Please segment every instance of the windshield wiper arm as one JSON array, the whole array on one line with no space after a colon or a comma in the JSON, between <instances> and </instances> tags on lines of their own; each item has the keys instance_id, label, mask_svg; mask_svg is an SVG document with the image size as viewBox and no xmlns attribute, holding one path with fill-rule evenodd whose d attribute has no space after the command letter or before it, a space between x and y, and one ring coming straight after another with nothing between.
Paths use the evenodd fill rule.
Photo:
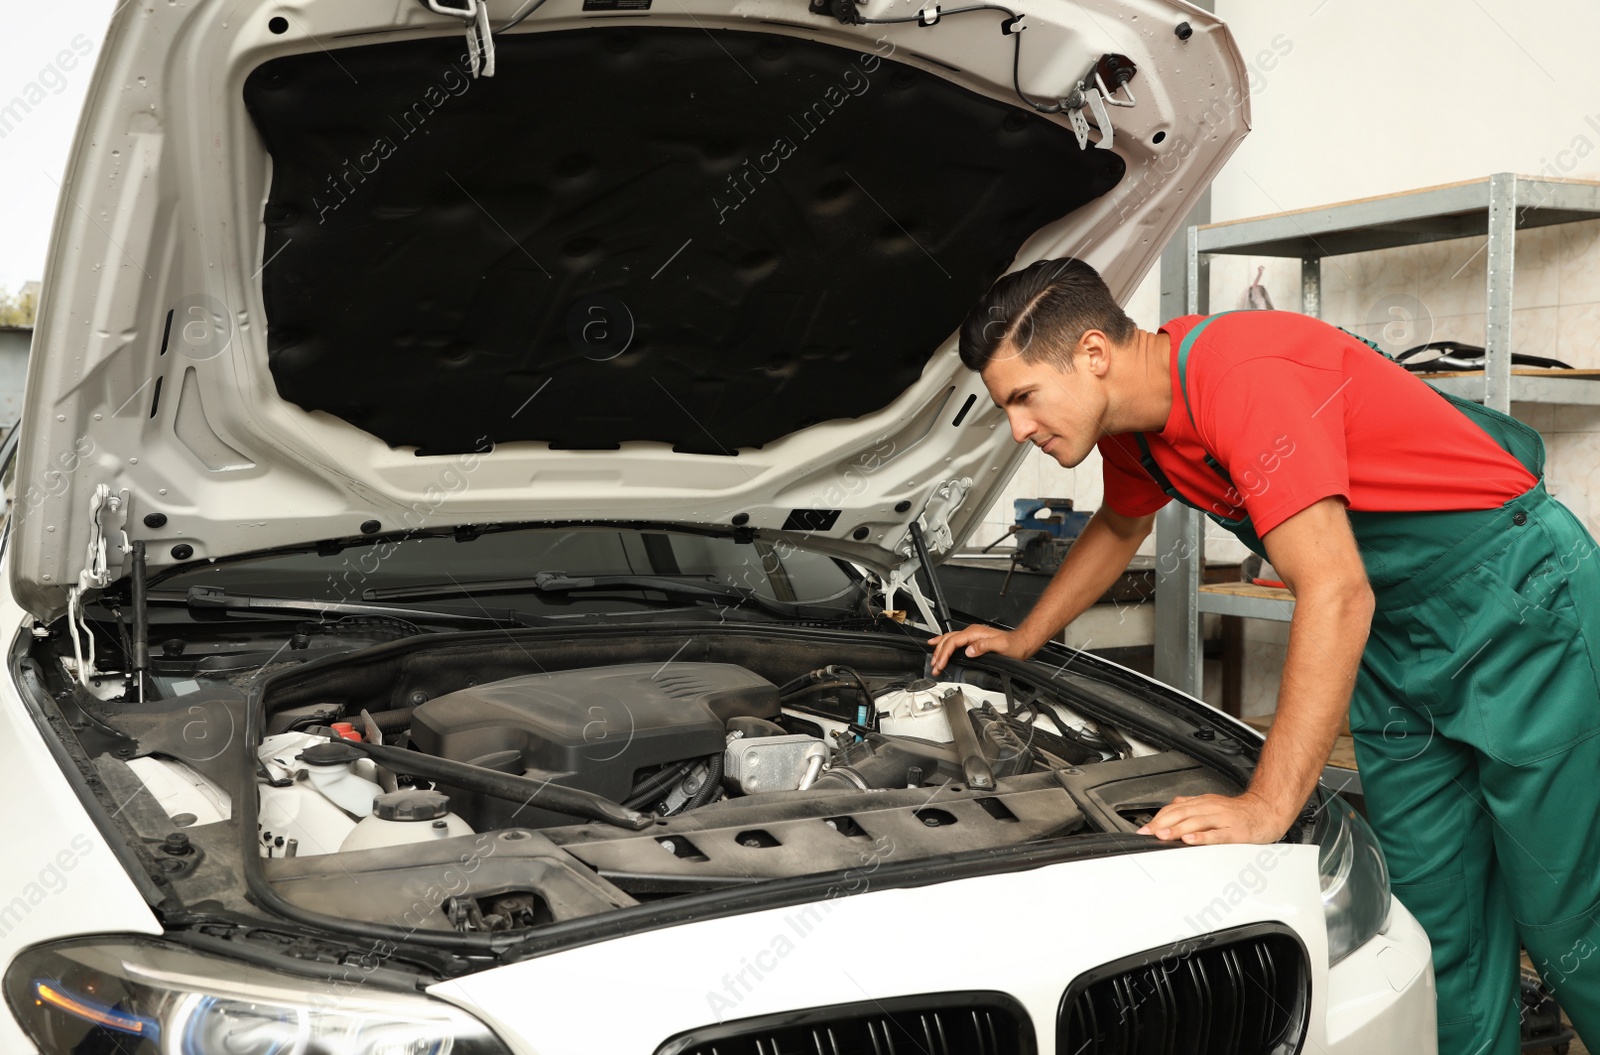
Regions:
<instances>
[{"instance_id":1,"label":"windshield wiper arm","mask_svg":"<svg viewBox=\"0 0 1600 1055\"><path fill-rule=\"evenodd\" d=\"M230 594L220 587L191 586L181 602L189 608L198 610L251 611L272 613L350 616L383 616L414 622L477 627L522 627L528 624L513 613L506 611L477 614L447 613L415 608L358 603L321 601L312 599ZM157 603L171 603L176 599L170 595L160 596L152 594L148 600Z\"/></svg>"}]
</instances>

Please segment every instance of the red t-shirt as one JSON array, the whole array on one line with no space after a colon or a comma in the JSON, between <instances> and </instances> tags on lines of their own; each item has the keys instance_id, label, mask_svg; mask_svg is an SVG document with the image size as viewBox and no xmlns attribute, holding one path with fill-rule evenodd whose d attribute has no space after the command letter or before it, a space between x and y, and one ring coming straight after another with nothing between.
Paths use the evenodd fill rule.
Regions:
<instances>
[{"instance_id":1,"label":"red t-shirt","mask_svg":"<svg viewBox=\"0 0 1600 1055\"><path fill-rule=\"evenodd\" d=\"M1526 468L1461 411L1405 369L1339 329L1308 316L1281 311L1243 311L1209 324L1190 350L1187 374L1192 423L1179 385L1178 352L1181 341L1204 316L1183 316L1161 327L1171 340L1172 411L1162 432L1147 435L1154 459L1181 495L1210 512L1233 519L1247 512L1260 537L1321 498L1337 497L1358 511L1443 511L1494 508L1527 491L1536 481ZM1170 500L1142 466L1135 436L1126 434L1101 438L1106 505L1125 516L1148 516ZM1235 485L1232 489L1204 461L1207 450L1227 470Z\"/></svg>"}]
</instances>

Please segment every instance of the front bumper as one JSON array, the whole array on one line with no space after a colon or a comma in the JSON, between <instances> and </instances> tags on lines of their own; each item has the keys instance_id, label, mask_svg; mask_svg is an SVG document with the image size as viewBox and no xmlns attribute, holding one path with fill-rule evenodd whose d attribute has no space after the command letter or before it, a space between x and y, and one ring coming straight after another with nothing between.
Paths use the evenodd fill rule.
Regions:
<instances>
[{"instance_id":1,"label":"front bumper","mask_svg":"<svg viewBox=\"0 0 1600 1055\"><path fill-rule=\"evenodd\" d=\"M1436 998L1430 946L1422 926L1396 898L1392 903L1390 920L1384 931L1365 943L1328 972L1325 1050L1334 1053L1410 1051L1424 1053L1436 1052Z\"/></svg>"},{"instance_id":2,"label":"front bumper","mask_svg":"<svg viewBox=\"0 0 1600 1055\"><path fill-rule=\"evenodd\" d=\"M646 931L437 984L430 993L459 1004L491 1024L514 1052L537 1055L610 1051L653 1052L668 1037L709 1024L813 1007L963 990L1000 991L1019 1001L1031 1019L1040 1055L1055 1053L1056 1017L1064 991L1077 975L1101 964L1202 934L1263 922L1285 923L1303 941L1311 962L1311 1013L1302 1050L1330 1055L1431 1055L1435 1050L1433 977L1428 942L1418 923L1397 903L1386 931L1329 970L1314 847L1215 846L1130 854L908 888L875 889L866 867L852 889L812 903Z\"/></svg>"}]
</instances>

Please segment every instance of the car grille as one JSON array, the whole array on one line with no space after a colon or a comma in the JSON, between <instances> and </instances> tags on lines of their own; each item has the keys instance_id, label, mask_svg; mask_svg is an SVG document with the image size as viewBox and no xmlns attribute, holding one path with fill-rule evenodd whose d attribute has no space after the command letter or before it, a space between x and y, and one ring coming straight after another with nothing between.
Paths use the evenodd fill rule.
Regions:
<instances>
[{"instance_id":1,"label":"car grille","mask_svg":"<svg viewBox=\"0 0 1600 1055\"><path fill-rule=\"evenodd\" d=\"M670 1039L657 1049L656 1055L956 1055L1034 1055L1037 1050L1032 1025L1024 1009L1010 997L996 992L953 992L870 1001L789 1012L704 1027Z\"/></svg>"},{"instance_id":2,"label":"car grille","mask_svg":"<svg viewBox=\"0 0 1600 1055\"><path fill-rule=\"evenodd\" d=\"M1058 1017L1057 1051L1065 1055L1288 1055L1301 1049L1310 1002L1309 966L1303 945L1289 930L1272 924L1216 933L1118 961L1080 976L1064 994Z\"/></svg>"}]
</instances>

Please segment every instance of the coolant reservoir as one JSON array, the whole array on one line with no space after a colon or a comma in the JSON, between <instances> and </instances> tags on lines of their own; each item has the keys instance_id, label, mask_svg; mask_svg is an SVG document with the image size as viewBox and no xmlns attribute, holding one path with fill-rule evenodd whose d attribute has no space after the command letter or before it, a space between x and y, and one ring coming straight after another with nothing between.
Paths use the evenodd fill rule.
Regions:
<instances>
[{"instance_id":1,"label":"coolant reservoir","mask_svg":"<svg viewBox=\"0 0 1600 1055\"><path fill-rule=\"evenodd\" d=\"M264 784L259 787L258 833L261 840L261 854L268 857L309 856L336 852L355 826L350 817L319 794L298 783L282 788Z\"/></svg>"},{"instance_id":2,"label":"coolant reservoir","mask_svg":"<svg viewBox=\"0 0 1600 1055\"><path fill-rule=\"evenodd\" d=\"M297 761L297 757L304 749L330 743L326 735L304 732L287 732L263 737L256 754L272 779L292 779L296 771L305 768L303 763ZM355 774L369 780L377 782L377 767L371 759L352 753Z\"/></svg>"},{"instance_id":3,"label":"coolant reservoir","mask_svg":"<svg viewBox=\"0 0 1600 1055\"><path fill-rule=\"evenodd\" d=\"M385 793L379 784L360 775L356 767L362 756L346 745L338 742L326 741L301 751L297 760L305 766L308 783L331 802L357 818L371 815L374 799Z\"/></svg>"},{"instance_id":4,"label":"coolant reservoir","mask_svg":"<svg viewBox=\"0 0 1600 1055\"><path fill-rule=\"evenodd\" d=\"M355 826L346 837L340 847L341 852L428 841L473 833L473 829L462 819L449 812L449 799L444 793L418 789L408 789L378 795L372 805L372 812Z\"/></svg>"}]
</instances>

